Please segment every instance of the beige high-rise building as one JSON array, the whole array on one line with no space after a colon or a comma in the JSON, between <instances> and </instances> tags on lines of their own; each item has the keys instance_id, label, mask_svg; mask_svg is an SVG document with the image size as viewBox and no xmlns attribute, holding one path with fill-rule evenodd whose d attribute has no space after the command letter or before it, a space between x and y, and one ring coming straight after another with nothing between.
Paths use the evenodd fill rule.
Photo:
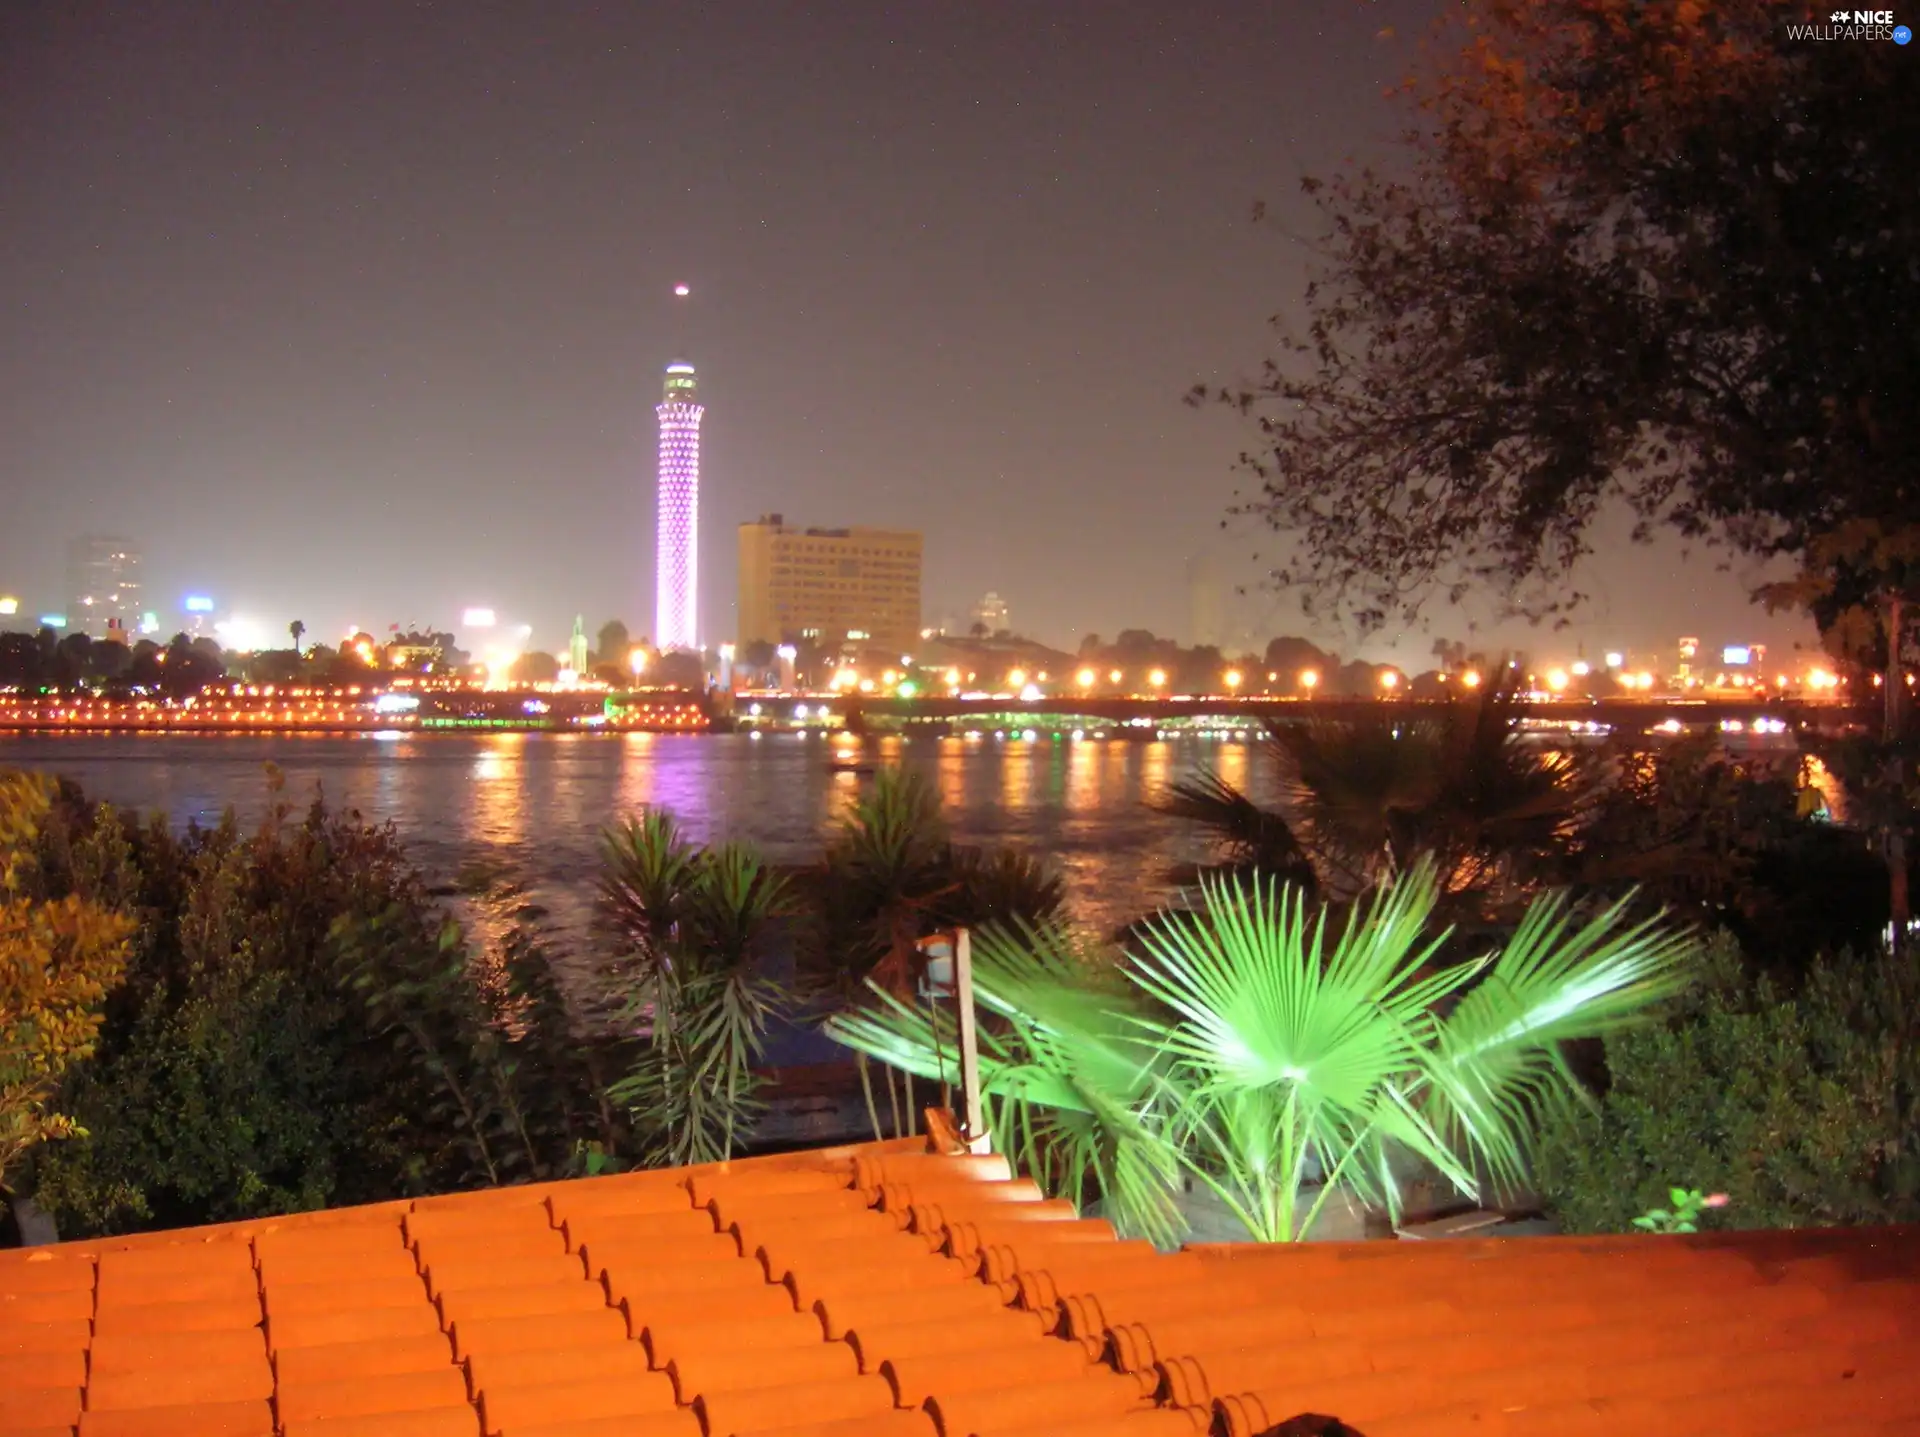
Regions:
<instances>
[{"instance_id":1,"label":"beige high-rise building","mask_svg":"<svg viewBox=\"0 0 1920 1437\"><path fill-rule=\"evenodd\" d=\"M830 643L850 641L909 652L918 641L921 622L921 583L922 535L916 532L860 528L796 528L787 526L782 515L772 514L739 526L739 642L784 642L805 638Z\"/></svg>"}]
</instances>

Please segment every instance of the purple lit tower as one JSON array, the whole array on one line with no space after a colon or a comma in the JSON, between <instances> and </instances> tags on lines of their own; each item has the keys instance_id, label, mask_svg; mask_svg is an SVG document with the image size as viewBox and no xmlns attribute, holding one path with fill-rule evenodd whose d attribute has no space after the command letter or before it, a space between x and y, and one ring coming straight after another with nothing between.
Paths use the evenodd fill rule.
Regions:
<instances>
[{"instance_id":1,"label":"purple lit tower","mask_svg":"<svg viewBox=\"0 0 1920 1437\"><path fill-rule=\"evenodd\" d=\"M660 651L697 649L699 434L704 408L698 403L695 371L691 363L677 362L667 366L662 403L657 406L660 434L657 488L657 590L654 641Z\"/></svg>"}]
</instances>

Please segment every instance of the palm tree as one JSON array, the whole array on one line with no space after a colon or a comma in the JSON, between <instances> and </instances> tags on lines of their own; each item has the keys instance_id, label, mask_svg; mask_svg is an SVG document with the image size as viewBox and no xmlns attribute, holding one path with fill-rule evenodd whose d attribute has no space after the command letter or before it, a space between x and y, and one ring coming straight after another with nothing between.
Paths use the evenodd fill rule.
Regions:
<instances>
[{"instance_id":1,"label":"palm tree","mask_svg":"<svg viewBox=\"0 0 1920 1437\"><path fill-rule=\"evenodd\" d=\"M1156 808L1213 829L1223 845L1219 870L1244 874L1256 871L1339 898L1353 898L1425 854L1432 855L1448 909L1476 913L1535 886L1569 842L1602 781L1599 766L1577 751L1543 747L1521 734L1519 700L1510 686L1492 686L1472 698L1412 714L1391 707L1355 718L1269 723L1267 747L1279 771L1280 807L1269 810L1212 773L1176 783Z\"/></svg>"},{"instance_id":2,"label":"palm tree","mask_svg":"<svg viewBox=\"0 0 1920 1437\"><path fill-rule=\"evenodd\" d=\"M629 982L629 1020L647 1019L647 1046L629 1076L609 1087L609 1097L630 1107L650 1162L682 1166L727 1159L763 1110L754 1067L763 1055L767 1028L786 1000L782 989L759 971L769 928L789 909L787 883L749 848L734 843L701 850L685 841L669 814L652 809L604 834L600 923L613 944L617 973Z\"/></svg>"},{"instance_id":3,"label":"palm tree","mask_svg":"<svg viewBox=\"0 0 1920 1437\"><path fill-rule=\"evenodd\" d=\"M297 658L299 654L301 641L306 631L306 627L303 621L295 619L288 626L294 652Z\"/></svg>"},{"instance_id":4,"label":"palm tree","mask_svg":"<svg viewBox=\"0 0 1920 1437\"><path fill-rule=\"evenodd\" d=\"M1214 1193L1256 1241L1291 1241L1306 1235L1331 1195L1343 1191L1398 1216L1402 1199L1394 1158L1411 1153L1468 1195L1521 1182L1532 1129L1545 1104L1575 1088L1562 1045L1614 1031L1684 986L1695 942L1652 921L1629 922L1624 903L1579 920L1561 894L1535 898L1509 940L1470 963L1434 970L1429 959L1448 934L1432 922L1442 889L1435 861L1424 857L1361 900L1337 931L1305 891L1264 878L1205 877L1195 906L1153 920L1120 963L1121 987L1089 989L1085 968L1065 962L1068 940L1050 928L980 945L975 992L994 1022L984 1043L982 1086L997 1102L996 1141L1057 1192L1076 1198L1094 1181L1124 1227L1164 1240L1182 1175ZM842 1042L914 1072L928 1072L951 1042L937 1020L887 998L878 1009L836 1019L830 1028Z\"/></svg>"}]
</instances>

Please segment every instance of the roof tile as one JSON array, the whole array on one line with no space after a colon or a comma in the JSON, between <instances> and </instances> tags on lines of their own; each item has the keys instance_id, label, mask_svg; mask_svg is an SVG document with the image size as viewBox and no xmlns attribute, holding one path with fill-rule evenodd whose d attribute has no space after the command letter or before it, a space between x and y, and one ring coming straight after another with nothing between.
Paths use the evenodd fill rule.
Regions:
<instances>
[{"instance_id":1,"label":"roof tile","mask_svg":"<svg viewBox=\"0 0 1920 1437\"><path fill-rule=\"evenodd\" d=\"M306 1386L345 1379L430 1370L443 1366L452 1367L452 1348L447 1336L437 1330L408 1337L342 1342L311 1346L284 1348L275 1353L273 1361L277 1380L287 1385Z\"/></svg>"},{"instance_id":2,"label":"roof tile","mask_svg":"<svg viewBox=\"0 0 1920 1437\"><path fill-rule=\"evenodd\" d=\"M769 1348L738 1347L731 1350L710 1348L677 1354L669 1362L666 1369L681 1403L691 1403L696 1396L811 1383L821 1383L859 1376L858 1357L846 1343L817 1341Z\"/></svg>"},{"instance_id":3,"label":"roof tile","mask_svg":"<svg viewBox=\"0 0 1920 1437\"><path fill-rule=\"evenodd\" d=\"M83 1383L76 1382L71 1385L24 1385L7 1389L7 1418L24 1426L49 1426L64 1423L70 1425L78 1420L82 1406Z\"/></svg>"},{"instance_id":4,"label":"roof tile","mask_svg":"<svg viewBox=\"0 0 1920 1437\"><path fill-rule=\"evenodd\" d=\"M83 1317L49 1321L0 1321L0 1356L77 1351L84 1352L90 1343L92 1332L92 1319Z\"/></svg>"},{"instance_id":5,"label":"roof tile","mask_svg":"<svg viewBox=\"0 0 1920 1437\"><path fill-rule=\"evenodd\" d=\"M891 1387L879 1376L856 1376L805 1383L702 1394L694 1405L702 1417L707 1437L732 1437L778 1429L790 1424L795 1416L804 1414L817 1422L868 1417L892 1411L894 1404Z\"/></svg>"},{"instance_id":6,"label":"roof tile","mask_svg":"<svg viewBox=\"0 0 1920 1437\"><path fill-rule=\"evenodd\" d=\"M386 1412L463 1407L467 1402L467 1390L458 1370L450 1365L415 1371L360 1375L327 1380L281 1382L278 1391L278 1409L282 1421L371 1415Z\"/></svg>"},{"instance_id":7,"label":"roof tile","mask_svg":"<svg viewBox=\"0 0 1920 1437\"><path fill-rule=\"evenodd\" d=\"M445 1407L405 1412L388 1411L366 1416L298 1420L284 1424L282 1437L479 1437L478 1418L473 1408L464 1404L458 1407Z\"/></svg>"},{"instance_id":8,"label":"roof tile","mask_svg":"<svg viewBox=\"0 0 1920 1437\"><path fill-rule=\"evenodd\" d=\"M1217 1244L1159 1256L1009 1178L1004 1160L940 1156L893 1144L643 1173L63 1247L52 1254L0 1255L0 1437L19 1423L141 1437L267 1431L267 1403L187 1407L184 1393L274 1392L287 1437L480 1437L521 1437L930 1437L1198 1437L1211 1425L1248 1434L1310 1409L1334 1412L1373 1437L1572 1437L1681 1430L1773 1437L1842 1429L1852 1437L1920 1437L1898 1423L1919 1409L1920 1235L1913 1230L1309 1245L1286 1251ZM13 1321L47 1300L64 1319ZM166 1403L116 1414L114 1402Z\"/></svg>"},{"instance_id":9,"label":"roof tile","mask_svg":"<svg viewBox=\"0 0 1920 1437\"><path fill-rule=\"evenodd\" d=\"M274 1423L271 1408L261 1401L104 1411L88 1411L81 1414L78 1425L79 1437L273 1437Z\"/></svg>"},{"instance_id":10,"label":"roof tile","mask_svg":"<svg viewBox=\"0 0 1920 1437\"><path fill-rule=\"evenodd\" d=\"M703 1430L699 1419L690 1411L679 1409L672 1412L638 1416L621 1416L571 1421L518 1424L503 1430L499 1437L703 1437Z\"/></svg>"},{"instance_id":11,"label":"roof tile","mask_svg":"<svg viewBox=\"0 0 1920 1437\"><path fill-rule=\"evenodd\" d=\"M557 1421L664 1414L674 1411L676 1404L673 1386L661 1373L645 1372L627 1375L542 1382L509 1381L482 1387L477 1398L482 1429L489 1437L527 1425Z\"/></svg>"}]
</instances>

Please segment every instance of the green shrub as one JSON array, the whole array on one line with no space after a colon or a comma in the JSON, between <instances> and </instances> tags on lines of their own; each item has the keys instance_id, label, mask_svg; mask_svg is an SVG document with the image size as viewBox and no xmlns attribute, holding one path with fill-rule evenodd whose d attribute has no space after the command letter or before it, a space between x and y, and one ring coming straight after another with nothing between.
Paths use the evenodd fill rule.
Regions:
<instances>
[{"instance_id":1,"label":"green shrub","mask_svg":"<svg viewBox=\"0 0 1920 1437\"><path fill-rule=\"evenodd\" d=\"M217 1221L565 1174L621 1142L537 944L512 923L505 944L481 960L405 856L393 832L315 802L301 817L278 805L258 832L242 833L232 820L180 834L88 803L69 788L42 838L44 883L126 914L138 923L124 983L109 997L97 1053L71 1071L61 1100L92 1138L38 1151L36 1196L68 1236Z\"/></svg>"},{"instance_id":2,"label":"green shrub","mask_svg":"<svg viewBox=\"0 0 1920 1437\"><path fill-rule=\"evenodd\" d=\"M1609 1086L1591 1109L1567 1106L1544 1129L1534 1167L1542 1196L1569 1231L1626 1232L1638 1216L1663 1203L1673 1185L1728 1195L1720 1225L1754 1228L1883 1223L1920 1220L1920 964L1913 958L1846 958L1818 965L1794 991L1749 971L1729 942L1716 943L1701 984L1675 1005L1664 1023L1614 1034L1604 1042Z\"/></svg>"}]
</instances>

